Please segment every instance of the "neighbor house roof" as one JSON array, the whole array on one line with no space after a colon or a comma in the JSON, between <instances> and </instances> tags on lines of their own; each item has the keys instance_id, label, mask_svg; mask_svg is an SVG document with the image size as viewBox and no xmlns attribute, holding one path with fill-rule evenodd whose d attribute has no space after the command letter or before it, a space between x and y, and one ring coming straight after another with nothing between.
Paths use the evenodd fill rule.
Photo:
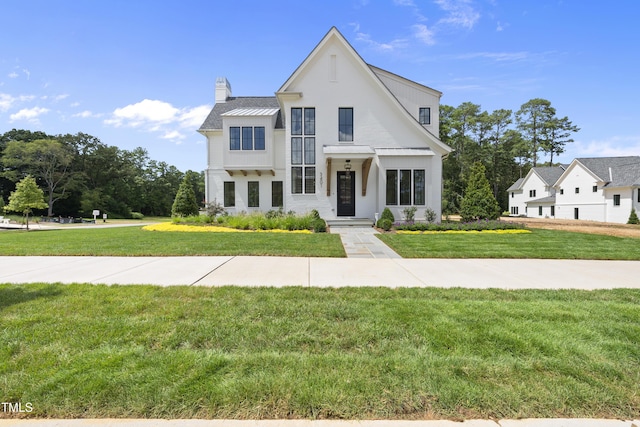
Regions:
<instances>
[{"instance_id":1,"label":"neighbor house roof","mask_svg":"<svg viewBox=\"0 0 640 427\"><path fill-rule=\"evenodd\" d=\"M538 204L555 203L556 199L556 195L551 195L553 196L549 196L538 199L533 200L525 201L525 204Z\"/></svg>"},{"instance_id":2,"label":"neighbor house roof","mask_svg":"<svg viewBox=\"0 0 640 427\"><path fill-rule=\"evenodd\" d=\"M256 111L269 111L271 115L277 112L276 124L275 128L279 129L283 128L280 111L280 104L275 96L267 97L231 97L222 103L216 103L198 131L211 130L222 130L222 116L226 113L235 115L234 111L242 111L246 113L251 110Z\"/></svg>"},{"instance_id":3,"label":"neighbor house roof","mask_svg":"<svg viewBox=\"0 0 640 427\"><path fill-rule=\"evenodd\" d=\"M640 156L626 156L624 157L579 158L574 159L585 167L601 181L605 183L605 187L618 187L635 186L640 185Z\"/></svg>"},{"instance_id":4,"label":"neighbor house roof","mask_svg":"<svg viewBox=\"0 0 640 427\"><path fill-rule=\"evenodd\" d=\"M524 182L524 178L519 178L514 184L507 189L508 192L520 190L521 188L522 183Z\"/></svg>"},{"instance_id":5,"label":"neighbor house roof","mask_svg":"<svg viewBox=\"0 0 640 427\"><path fill-rule=\"evenodd\" d=\"M552 186L559 179L562 174L566 169L566 165L561 165L559 166L541 167L537 167L533 168L534 172L538 174L539 176L547 185Z\"/></svg>"}]
</instances>

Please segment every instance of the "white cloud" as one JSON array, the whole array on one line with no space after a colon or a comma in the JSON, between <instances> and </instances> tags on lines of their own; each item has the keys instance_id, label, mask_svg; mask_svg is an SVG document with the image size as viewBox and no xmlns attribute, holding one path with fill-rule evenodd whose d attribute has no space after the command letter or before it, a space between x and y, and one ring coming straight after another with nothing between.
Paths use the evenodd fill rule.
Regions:
<instances>
[{"instance_id":1,"label":"white cloud","mask_svg":"<svg viewBox=\"0 0 640 427\"><path fill-rule=\"evenodd\" d=\"M201 125L212 108L210 105L203 105L191 108L178 108L165 101L144 99L145 100L114 110L110 118L106 119L104 123L111 126L119 127L124 126L138 128L148 132L158 132L162 134L159 138L170 140L179 143L186 138L179 130L186 129L193 131Z\"/></svg>"},{"instance_id":2,"label":"white cloud","mask_svg":"<svg viewBox=\"0 0 640 427\"><path fill-rule=\"evenodd\" d=\"M435 40L433 31L429 30L426 25L420 24L416 24L412 26L414 37L423 43L427 45L435 45Z\"/></svg>"},{"instance_id":3,"label":"white cloud","mask_svg":"<svg viewBox=\"0 0 640 427\"><path fill-rule=\"evenodd\" d=\"M593 140L588 142L576 141L570 148L575 157L607 157L640 155L640 135L635 136L615 136L602 140Z\"/></svg>"},{"instance_id":4,"label":"white cloud","mask_svg":"<svg viewBox=\"0 0 640 427\"><path fill-rule=\"evenodd\" d=\"M396 39L389 42L380 42L373 40L369 34L360 32L356 32L356 40L363 42L367 44L371 47L377 50L385 52L392 52L407 46L407 39Z\"/></svg>"},{"instance_id":5,"label":"white cloud","mask_svg":"<svg viewBox=\"0 0 640 427\"><path fill-rule=\"evenodd\" d=\"M441 9L448 13L446 16L438 21L439 24L446 24L456 26L460 26L464 28L471 29L477 23L480 18L480 13L474 9L469 0L435 0L435 3L439 5Z\"/></svg>"},{"instance_id":6,"label":"white cloud","mask_svg":"<svg viewBox=\"0 0 640 427\"><path fill-rule=\"evenodd\" d=\"M35 99L35 96L29 95L21 95L16 97L9 94L4 93L0 93L0 111L4 112L15 106L17 104L22 102L26 102Z\"/></svg>"},{"instance_id":7,"label":"white cloud","mask_svg":"<svg viewBox=\"0 0 640 427\"><path fill-rule=\"evenodd\" d=\"M18 77L19 75L19 74L15 72L10 72L12 73L8 74L8 77L13 79Z\"/></svg>"},{"instance_id":8,"label":"white cloud","mask_svg":"<svg viewBox=\"0 0 640 427\"><path fill-rule=\"evenodd\" d=\"M86 110L79 113L73 114L72 117L87 118L91 118L100 117L103 115L99 114L90 112L92 111Z\"/></svg>"},{"instance_id":9,"label":"white cloud","mask_svg":"<svg viewBox=\"0 0 640 427\"><path fill-rule=\"evenodd\" d=\"M44 108L38 107L34 107L29 109L23 109L14 114L10 114L10 123L19 120L24 120L32 122L37 122L37 119L40 115L45 114L51 110Z\"/></svg>"}]
</instances>

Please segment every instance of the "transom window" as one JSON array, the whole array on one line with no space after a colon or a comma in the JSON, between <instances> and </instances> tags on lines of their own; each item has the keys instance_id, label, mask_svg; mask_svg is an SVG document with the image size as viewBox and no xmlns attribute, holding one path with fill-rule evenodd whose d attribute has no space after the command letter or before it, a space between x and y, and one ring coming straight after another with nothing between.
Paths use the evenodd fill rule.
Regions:
<instances>
[{"instance_id":1,"label":"transom window","mask_svg":"<svg viewBox=\"0 0 640 427\"><path fill-rule=\"evenodd\" d=\"M229 127L230 143L230 150L243 150L247 151L254 150L265 150L265 127L246 127Z\"/></svg>"}]
</instances>

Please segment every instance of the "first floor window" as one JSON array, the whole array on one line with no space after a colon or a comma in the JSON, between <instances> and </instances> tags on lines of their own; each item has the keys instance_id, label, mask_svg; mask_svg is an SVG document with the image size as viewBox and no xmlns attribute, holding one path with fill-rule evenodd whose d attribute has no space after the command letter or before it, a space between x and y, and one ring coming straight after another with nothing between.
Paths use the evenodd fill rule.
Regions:
<instances>
[{"instance_id":1,"label":"first floor window","mask_svg":"<svg viewBox=\"0 0 640 427\"><path fill-rule=\"evenodd\" d=\"M425 205L425 170L414 170L414 205Z\"/></svg>"},{"instance_id":2,"label":"first floor window","mask_svg":"<svg viewBox=\"0 0 640 427\"><path fill-rule=\"evenodd\" d=\"M283 182L281 181L272 181L272 207L283 207Z\"/></svg>"},{"instance_id":3,"label":"first floor window","mask_svg":"<svg viewBox=\"0 0 640 427\"><path fill-rule=\"evenodd\" d=\"M303 190L302 181L302 167L292 167L291 174L291 178L292 182L291 184L292 194L302 194Z\"/></svg>"},{"instance_id":4,"label":"first floor window","mask_svg":"<svg viewBox=\"0 0 640 427\"><path fill-rule=\"evenodd\" d=\"M386 170L386 205L412 205L426 205L426 171L423 169L415 170Z\"/></svg>"},{"instance_id":5,"label":"first floor window","mask_svg":"<svg viewBox=\"0 0 640 427\"><path fill-rule=\"evenodd\" d=\"M618 194L614 194L613 197L613 205L616 206L620 206L620 195Z\"/></svg>"},{"instance_id":6,"label":"first floor window","mask_svg":"<svg viewBox=\"0 0 640 427\"><path fill-rule=\"evenodd\" d=\"M400 170L400 205L411 205L411 170Z\"/></svg>"},{"instance_id":7,"label":"first floor window","mask_svg":"<svg viewBox=\"0 0 640 427\"><path fill-rule=\"evenodd\" d=\"M259 207L259 182L257 181L249 181L248 184L248 207Z\"/></svg>"},{"instance_id":8,"label":"first floor window","mask_svg":"<svg viewBox=\"0 0 640 427\"><path fill-rule=\"evenodd\" d=\"M552 218L553 217L555 216L555 206L551 206L550 209Z\"/></svg>"},{"instance_id":9,"label":"first floor window","mask_svg":"<svg viewBox=\"0 0 640 427\"><path fill-rule=\"evenodd\" d=\"M386 170L386 205L398 205L397 198L397 178L398 170Z\"/></svg>"},{"instance_id":10,"label":"first floor window","mask_svg":"<svg viewBox=\"0 0 640 427\"><path fill-rule=\"evenodd\" d=\"M574 219L579 219L579 208L574 208Z\"/></svg>"},{"instance_id":11,"label":"first floor window","mask_svg":"<svg viewBox=\"0 0 640 427\"><path fill-rule=\"evenodd\" d=\"M305 189L305 193L310 194L316 193L315 192L315 167L305 167L305 183L304 187Z\"/></svg>"},{"instance_id":12,"label":"first floor window","mask_svg":"<svg viewBox=\"0 0 640 427\"><path fill-rule=\"evenodd\" d=\"M540 206L538 208L538 216L542 216L543 214L543 208L544 207Z\"/></svg>"},{"instance_id":13,"label":"first floor window","mask_svg":"<svg viewBox=\"0 0 640 427\"><path fill-rule=\"evenodd\" d=\"M235 182L224 182L224 206L227 207L234 207L235 205Z\"/></svg>"}]
</instances>

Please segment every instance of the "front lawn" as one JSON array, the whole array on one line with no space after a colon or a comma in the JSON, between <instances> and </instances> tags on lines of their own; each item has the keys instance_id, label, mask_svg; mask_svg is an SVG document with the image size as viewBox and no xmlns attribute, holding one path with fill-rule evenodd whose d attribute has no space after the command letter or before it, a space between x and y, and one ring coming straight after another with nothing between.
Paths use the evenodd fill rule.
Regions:
<instances>
[{"instance_id":1,"label":"front lawn","mask_svg":"<svg viewBox=\"0 0 640 427\"><path fill-rule=\"evenodd\" d=\"M32 403L33 412L27 416L50 418L253 418L440 419L558 417L636 418L640 410L640 290L562 291L514 291L457 289L315 288L225 288L32 284L0 286L0 396L4 402Z\"/></svg>"},{"instance_id":2,"label":"front lawn","mask_svg":"<svg viewBox=\"0 0 640 427\"><path fill-rule=\"evenodd\" d=\"M47 256L62 255L97 256L178 256L201 255L253 255L315 257L344 257L345 253L339 235L325 233L311 234L277 233L209 233L161 232L144 231L139 227L130 227L36 231L29 232L18 230L0 232L0 255L27 255L32 256L43 255Z\"/></svg>"},{"instance_id":3,"label":"front lawn","mask_svg":"<svg viewBox=\"0 0 640 427\"><path fill-rule=\"evenodd\" d=\"M614 260L640 260L640 241L636 239L554 230L532 229L531 233L517 234L468 233L453 234L449 233L421 234L412 235L402 234L383 234L377 235L381 240L403 257L408 258L530 258L553 259L591 259Z\"/></svg>"}]
</instances>

